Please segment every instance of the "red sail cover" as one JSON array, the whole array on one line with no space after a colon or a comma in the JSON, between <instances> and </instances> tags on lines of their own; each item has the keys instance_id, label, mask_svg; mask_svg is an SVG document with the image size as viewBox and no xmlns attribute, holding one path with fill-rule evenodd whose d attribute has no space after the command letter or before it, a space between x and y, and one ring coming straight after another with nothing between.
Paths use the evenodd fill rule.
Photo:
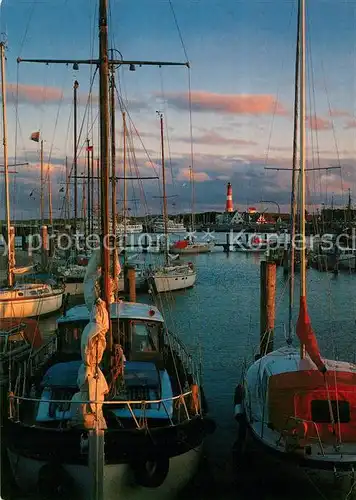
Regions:
<instances>
[{"instance_id":1,"label":"red sail cover","mask_svg":"<svg viewBox=\"0 0 356 500\"><path fill-rule=\"evenodd\" d=\"M184 240L179 240L181 241L177 241L174 246L175 246L175 248L183 249L187 247L188 245L188 241Z\"/></svg>"},{"instance_id":2,"label":"red sail cover","mask_svg":"<svg viewBox=\"0 0 356 500\"><path fill-rule=\"evenodd\" d=\"M312 360L321 372L327 371L321 358L317 341L315 334L312 328L310 318L308 313L306 301L306 297L300 297L300 306L299 315L296 328L296 332L301 343L305 345L306 350Z\"/></svg>"}]
</instances>

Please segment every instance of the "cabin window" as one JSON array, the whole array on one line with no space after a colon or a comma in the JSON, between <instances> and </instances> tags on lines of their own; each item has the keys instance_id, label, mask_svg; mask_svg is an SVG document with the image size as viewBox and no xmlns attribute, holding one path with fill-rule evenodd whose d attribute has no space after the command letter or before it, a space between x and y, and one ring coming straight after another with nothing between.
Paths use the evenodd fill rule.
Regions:
<instances>
[{"instance_id":1,"label":"cabin window","mask_svg":"<svg viewBox=\"0 0 356 500\"><path fill-rule=\"evenodd\" d=\"M138 322L131 322L132 348L133 352L147 352L158 351L159 347L159 332L158 325L154 323Z\"/></svg>"},{"instance_id":2,"label":"cabin window","mask_svg":"<svg viewBox=\"0 0 356 500\"><path fill-rule=\"evenodd\" d=\"M332 410L334 422L346 423L350 422L350 407L349 402L345 401L340 401L332 400L329 402L328 400L313 400L311 403L311 408L312 420L316 423L331 423L331 410ZM331 409L330 408L330 404L331 402Z\"/></svg>"}]
</instances>

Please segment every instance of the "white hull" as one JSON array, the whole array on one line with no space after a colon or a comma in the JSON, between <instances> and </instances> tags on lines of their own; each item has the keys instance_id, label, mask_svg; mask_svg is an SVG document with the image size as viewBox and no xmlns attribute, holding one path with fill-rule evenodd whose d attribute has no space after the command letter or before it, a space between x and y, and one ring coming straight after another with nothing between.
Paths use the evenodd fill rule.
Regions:
<instances>
[{"instance_id":1,"label":"white hull","mask_svg":"<svg viewBox=\"0 0 356 500\"><path fill-rule=\"evenodd\" d=\"M207 243L207 244L202 243L199 243L195 244L191 244L184 248L179 248L172 246L170 249L170 253L174 254L187 255L192 254L207 253L212 251L213 245Z\"/></svg>"},{"instance_id":2,"label":"white hull","mask_svg":"<svg viewBox=\"0 0 356 500\"><path fill-rule=\"evenodd\" d=\"M202 449L198 448L170 459L168 475L162 485L157 488L146 488L135 484L132 470L128 464L122 464L104 465L104 488L103 500L119 499L132 500L158 500L171 499L175 493L184 488L194 476L200 459ZM27 492L36 490L39 471L45 462L40 461L20 456L9 451L8 453L11 467L16 482L21 489ZM64 465L64 469L74 481L74 486L79 498L86 500L92 496L90 491L91 475L88 467L81 465Z\"/></svg>"},{"instance_id":3,"label":"white hull","mask_svg":"<svg viewBox=\"0 0 356 500\"><path fill-rule=\"evenodd\" d=\"M184 273L175 275L170 275L160 274L157 272L154 277L154 282L156 289L158 293L179 290L189 288L195 285L196 278L196 272L188 274Z\"/></svg>"},{"instance_id":4,"label":"white hull","mask_svg":"<svg viewBox=\"0 0 356 500\"><path fill-rule=\"evenodd\" d=\"M23 317L21 318L30 317L34 317L49 314L58 310L61 308L63 299L63 292L60 292L47 296L31 298L10 300L4 301L0 301L0 318Z\"/></svg>"}]
</instances>

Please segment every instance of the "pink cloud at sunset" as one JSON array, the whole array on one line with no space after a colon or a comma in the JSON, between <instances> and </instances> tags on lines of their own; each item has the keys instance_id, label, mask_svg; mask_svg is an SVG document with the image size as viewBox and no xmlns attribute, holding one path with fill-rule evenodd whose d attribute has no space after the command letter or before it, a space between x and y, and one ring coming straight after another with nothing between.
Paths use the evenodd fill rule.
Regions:
<instances>
[{"instance_id":1,"label":"pink cloud at sunset","mask_svg":"<svg viewBox=\"0 0 356 500\"><path fill-rule=\"evenodd\" d=\"M21 84L11 83L7 83L7 92L8 90L10 100L15 101L32 103L37 104L44 102L57 102L61 100L63 95L62 90L56 87L41 86Z\"/></svg>"},{"instance_id":2,"label":"pink cloud at sunset","mask_svg":"<svg viewBox=\"0 0 356 500\"><path fill-rule=\"evenodd\" d=\"M324 130L330 130L332 127L332 122L329 120L314 116L307 116L306 119L306 124L308 129L321 131Z\"/></svg>"},{"instance_id":3,"label":"pink cloud at sunset","mask_svg":"<svg viewBox=\"0 0 356 500\"><path fill-rule=\"evenodd\" d=\"M176 180L181 181L189 181L190 179L190 169L188 168L181 168L176 178ZM212 180L208 173L204 172L195 172L194 175L194 181L197 182L204 182Z\"/></svg>"},{"instance_id":4,"label":"pink cloud at sunset","mask_svg":"<svg viewBox=\"0 0 356 500\"><path fill-rule=\"evenodd\" d=\"M274 96L267 94L221 94L202 91L191 91L191 100L192 110L198 112L218 112L226 114L257 115L287 115L286 110L282 104L276 100ZM178 109L184 110L189 109L189 93L170 93L165 96L169 104Z\"/></svg>"}]
</instances>

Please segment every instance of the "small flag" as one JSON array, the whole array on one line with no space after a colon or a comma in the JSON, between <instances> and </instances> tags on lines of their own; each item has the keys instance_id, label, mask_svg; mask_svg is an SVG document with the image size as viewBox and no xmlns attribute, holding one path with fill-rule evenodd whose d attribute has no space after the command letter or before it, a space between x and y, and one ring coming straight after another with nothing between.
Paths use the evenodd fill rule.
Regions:
<instances>
[{"instance_id":1,"label":"small flag","mask_svg":"<svg viewBox=\"0 0 356 500\"><path fill-rule=\"evenodd\" d=\"M38 130L37 132L33 132L30 137L31 140L35 142L39 142L40 137L40 133Z\"/></svg>"},{"instance_id":2,"label":"small flag","mask_svg":"<svg viewBox=\"0 0 356 500\"><path fill-rule=\"evenodd\" d=\"M93 146L91 145L92 146L87 146L86 149L87 152L93 151Z\"/></svg>"}]
</instances>

